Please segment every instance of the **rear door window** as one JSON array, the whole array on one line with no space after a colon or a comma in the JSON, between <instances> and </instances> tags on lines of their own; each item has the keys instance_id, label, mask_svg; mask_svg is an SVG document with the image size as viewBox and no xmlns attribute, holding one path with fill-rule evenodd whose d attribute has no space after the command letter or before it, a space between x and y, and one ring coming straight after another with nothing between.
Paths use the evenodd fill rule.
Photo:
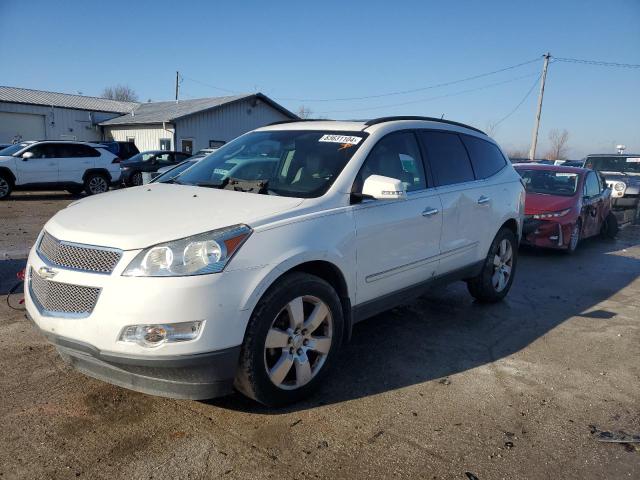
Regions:
<instances>
[{"instance_id":1,"label":"rear door window","mask_svg":"<svg viewBox=\"0 0 640 480\"><path fill-rule=\"evenodd\" d=\"M492 143L476 137L468 135L461 135L463 141L468 151L476 178L481 179L487 178L502 170L506 164L506 160L498 148Z\"/></svg>"},{"instance_id":2,"label":"rear door window","mask_svg":"<svg viewBox=\"0 0 640 480\"><path fill-rule=\"evenodd\" d=\"M467 182L475 180L474 172L466 149L460 138L456 133L422 130L419 135L427 154L427 158L437 186L444 186Z\"/></svg>"}]
</instances>

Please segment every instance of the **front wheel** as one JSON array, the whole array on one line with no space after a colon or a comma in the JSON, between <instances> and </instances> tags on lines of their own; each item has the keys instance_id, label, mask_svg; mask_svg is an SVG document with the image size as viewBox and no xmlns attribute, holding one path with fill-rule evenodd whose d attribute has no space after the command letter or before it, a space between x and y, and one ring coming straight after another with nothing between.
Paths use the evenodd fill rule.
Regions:
<instances>
[{"instance_id":1,"label":"front wheel","mask_svg":"<svg viewBox=\"0 0 640 480\"><path fill-rule=\"evenodd\" d=\"M12 190L12 185L11 181L2 174L0 172L0 200L6 199L10 194Z\"/></svg>"},{"instance_id":2,"label":"front wheel","mask_svg":"<svg viewBox=\"0 0 640 480\"><path fill-rule=\"evenodd\" d=\"M85 180L85 192L89 195L93 195L106 192L109 188L109 183L107 179L104 175L95 173L87 176Z\"/></svg>"},{"instance_id":3,"label":"front wheel","mask_svg":"<svg viewBox=\"0 0 640 480\"><path fill-rule=\"evenodd\" d=\"M568 254L573 254L576 250L578 246L581 239L581 221L582 220L578 219L572 228L568 246L567 251Z\"/></svg>"},{"instance_id":4,"label":"front wheel","mask_svg":"<svg viewBox=\"0 0 640 480\"><path fill-rule=\"evenodd\" d=\"M515 271L517 260L517 242L516 237L511 229L504 227L497 234L492 243L479 275L467 281L467 286L470 293L477 301L484 303L492 303L497 302L503 299L511 288Z\"/></svg>"},{"instance_id":5,"label":"front wheel","mask_svg":"<svg viewBox=\"0 0 640 480\"><path fill-rule=\"evenodd\" d=\"M334 289L327 282L316 276L299 272L288 274L271 287L257 305L249 322L241 352L239 369L235 381L236 388L249 397L265 405L278 406L295 402L307 396L317 388L333 362L342 341L343 327L343 318L340 300Z\"/></svg>"}]
</instances>

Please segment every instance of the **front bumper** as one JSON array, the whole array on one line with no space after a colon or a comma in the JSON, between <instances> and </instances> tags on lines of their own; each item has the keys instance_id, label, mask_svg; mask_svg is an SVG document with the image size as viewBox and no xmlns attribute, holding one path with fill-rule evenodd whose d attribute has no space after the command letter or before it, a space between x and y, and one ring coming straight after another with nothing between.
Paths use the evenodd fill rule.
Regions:
<instances>
[{"instance_id":1,"label":"front bumper","mask_svg":"<svg viewBox=\"0 0 640 480\"><path fill-rule=\"evenodd\" d=\"M560 249L568 247L571 235L572 223L561 223L556 221L535 219L531 218L525 218L523 225L523 231L522 244L539 247Z\"/></svg>"},{"instance_id":2,"label":"front bumper","mask_svg":"<svg viewBox=\"0 0 640 480\"><path fill-rule=\"evenodd\" d=\"M101 351L91 345L40 330L57 349L63 360L82 373L94 378L119 386L143 393L171 398L200 400L231 394L240 351L240 346L218 351L191 355L150 357L119 355Z\"/></svg>"}]
</instances>

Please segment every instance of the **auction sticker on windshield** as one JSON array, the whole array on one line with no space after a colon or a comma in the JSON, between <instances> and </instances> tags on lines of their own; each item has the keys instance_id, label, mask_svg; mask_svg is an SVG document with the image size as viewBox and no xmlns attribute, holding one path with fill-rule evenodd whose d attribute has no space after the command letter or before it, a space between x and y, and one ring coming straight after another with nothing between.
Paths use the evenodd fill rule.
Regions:
<instances>
[{"instance_id":1,"label":"auction sticker on windshield","mask_svg":"<svg viewBox=\"0 0 640 480\"><path fill-rule=\"evenodd\" d=\"M640 163L640 157L629 157L631 158L627 158L626 161L628 163Z\"/></svg>"},{"instance_id":2,"label":"auction sticker on windshield","mask_svg":"<svg viewBox=\"0 0 640 480\"><path fill-rule=\"evenodd\" d=\"M326 134L319 139L319 142L328 142L346 144L353 145L357 145L362 139L361 137L344 135Z\"/></svg>"}]
</instances>

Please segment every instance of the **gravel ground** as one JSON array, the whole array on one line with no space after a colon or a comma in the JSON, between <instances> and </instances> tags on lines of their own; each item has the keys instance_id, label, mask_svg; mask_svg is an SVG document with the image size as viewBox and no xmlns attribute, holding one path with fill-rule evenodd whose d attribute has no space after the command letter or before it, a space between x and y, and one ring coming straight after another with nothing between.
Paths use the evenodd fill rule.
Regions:
<instances>
[{"instance_id":1,"label":"gravel ground","mask_svg":"<svg viewBox=\"0 0 640 480\"><path fill-rule=\"evenodd\" d=\"M616 241L590 240L583 243L574 257L557 252L522 249L513 290L502 304L488 306L475 305L462 283L433 291L410 304L355 326L353 338L324 388L310 400L286 409L269 410L236 395L208 402L176 401L135 393L91 379L69 369L21 313L0 304L0 426L0 478L12 478L240 478L263 479L344 478L499 479L640 478L640 444L603 443L596 440L597 430L640 434L640 225L624 229ZM0 203L0 293L6 293L26 251L47 218L74 199L64 194L16 194L12 200Z\"/></svg>"}]
</instances>

